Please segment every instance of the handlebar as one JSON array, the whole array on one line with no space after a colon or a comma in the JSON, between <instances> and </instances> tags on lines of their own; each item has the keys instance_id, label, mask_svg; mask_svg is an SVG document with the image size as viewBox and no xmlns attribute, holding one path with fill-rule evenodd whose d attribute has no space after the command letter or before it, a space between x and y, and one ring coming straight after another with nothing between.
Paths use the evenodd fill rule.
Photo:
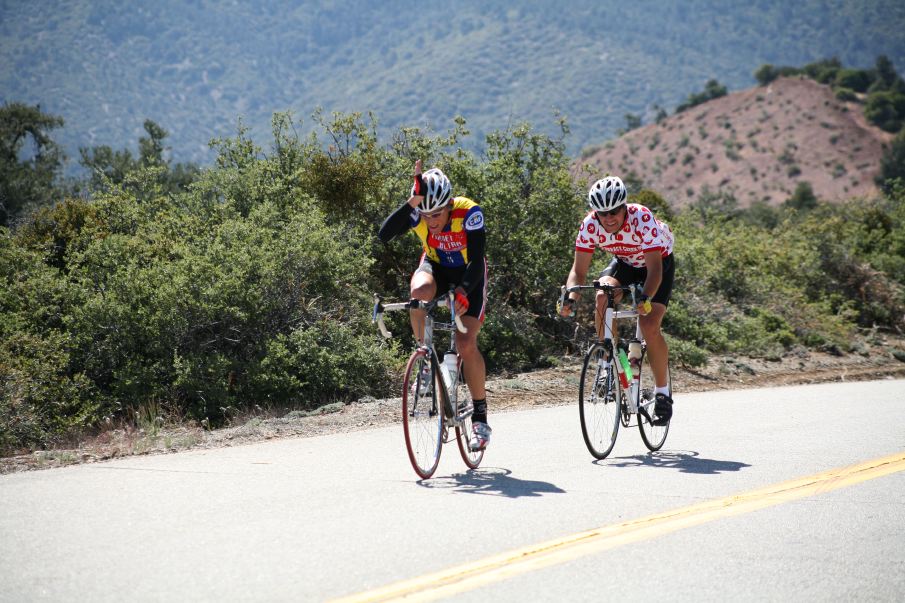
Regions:
<instances>
[{"instance_id":1,"label":"handlebar","mask_svg":"<svg viewBox=\"0 0 905 603\"><path fill-rule=\"evenodd\" d=\"M388 331L383 320L383 313L387 311L394 311L408 309L421 309L430 310L437 307L449 307L453 322L455 323L457 330L463 333L469 332L455 310L455 302L454 293L451 291L445 296L438 297L429 302L413 299L406 302L397 302L384 304L378 294L374 294L375 302L372 315L372 322L376 323L381 334L386 338L392 337L392 333Z\"/></svg>"},{"instance_id":2,"label":"handlebar","mask_svg":"<svg viewBox=\"0 0 905 603\"><path fill-rule=\"evenodd\" d=\"M557 307L560 308L566 303L566 299L569 293L590 290L600 290L610 295L618 291L630 292L633 306L637 304L637 298L643 290L643 285L634 283L627 286L613 285L595 281L589 285L576 285L571 287L561 286L561 293Z\"/></svg>"}]
</instances>

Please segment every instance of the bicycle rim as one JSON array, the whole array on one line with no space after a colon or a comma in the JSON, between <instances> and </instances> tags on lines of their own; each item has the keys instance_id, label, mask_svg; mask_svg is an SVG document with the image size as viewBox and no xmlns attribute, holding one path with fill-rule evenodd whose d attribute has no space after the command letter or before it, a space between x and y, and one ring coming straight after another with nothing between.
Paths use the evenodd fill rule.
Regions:
<instances>
[{"instance_id":1,"label":"bicycle rim","mask_svg":"<svg viewBox=\"0 0 905 603\"><path fill-rule=\"evenodd\" d=\"M649 356L645 353L642 359L640 380L641 398L639 404L638 425L642 440L650 451L658 451L665 442L669 429L669 423L661 426L652 425L649 419L654 415L654 404L656 381L649 360ZM670 397L672 393L671 382L671 374L667 368L667 377L669 385ZM640 410L645 409L646 413Z\"/></svg>"},{"instance_id":2,"label":"bicycle rim","mask_svg":"<svg viewBox=\"0 0 905 603\"><path fill-rule=\"evenodd\" d=\"M442 447L443 417L439 409L436 382L437 369L426 350L417 350L411 356L408 362L403 382L402 403L403 426L407 451L412 467L421 478L426 479L432 476L438 465ZM430 383L426 388L422 384L421 379L422 369L427 364L430 368Z\"/></svg>"},{"instance_id":3,"label":"bicycle rim","mask_svg":"<svg viewBox=\"0 0 905 603\"><path fill-rule=\"evenodd\" d=\"M586 354L582 370L579 394L579 410L583 437L590 453L597 459L603 459L610 453L615 443L620 423L620 402L622 394L621 387L613 364L607 361L604 347L596 343Z\"/></svg>"},{"instance_id":4,"label":"bicycle rim","mask_svg":"<svg viewBox=\"0 0 905 603\"><path fill-rule=\"evenodd\" d=\"M461 360L459 360L456 390L456 397L458 409L457 414L469 414L468 418L455 427L458 448L463 460L468 468L477 469L483 458L484 450L472 451L470 445L474 436L472 428L473 424L470 413L473 412L473 403L464 379Z\"/></svg>"}]
</instances>

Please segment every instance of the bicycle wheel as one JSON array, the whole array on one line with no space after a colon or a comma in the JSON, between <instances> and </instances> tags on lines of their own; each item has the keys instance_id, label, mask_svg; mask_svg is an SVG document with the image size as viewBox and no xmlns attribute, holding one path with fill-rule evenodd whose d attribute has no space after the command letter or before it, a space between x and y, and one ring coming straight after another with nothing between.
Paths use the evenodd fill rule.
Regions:
<instances>
[{"instance_id":1,"label":"bicycle wheel","mask_svg":"<svg viewBox=\"0 0 905 603\"><path fill-rule=\"evenodd\" d=\"M620 406L622 394L621 386L614 365L608 361L606 352L602 344L594 344L586 355L582 371L579 393L579 410L583 437L590 453L597 459L603 459L610 453L615 443L620 423Z\"/></svg>"},{"instance_id":2,"label":"bicycle wheel","mask_svg":"<svg viewBox=\"0 0 905 603\"><path fill-rule=\"evenodd\" d=\"M458 364L458 374L456 386L457 414L469 414L462 424L455 426L458 447L463 460L468 468L475 469L479 466L483 458L484 450L476 451L471 451L470 444L474 436L472 429L472 419L470 414L473 410L473 403L463 375L463 368L461 358Z\"/></svg>"},{"instance_id":3,"label":"bicycle wheel","mask_svg":"<svg viewBox=\"0 0 905 603\"><path fill-rule=\"evenodd\" d=\"M669 424L658 426L652 425L650 420L654 412L656 382L646 350L642 358L640 380L641 399L639 403L638 424L642 440L650 451L657 451L663 446L669 430ZM672 395L671 376L667 367L667 376L670 395Z\"/></svg>"},{"instance_id":4,"label":"bicycle wheel","mask_svg":"<svg viewBox=\"0 0 905 603\"><path fill-rule=\"evenodd\" d=\"M443 416L439 409L439 403L436 384L436 377L439 373L428 351L420 348L412 354L408 362L403 382L402 405L403 426L409 459L416 473L423 479L431 477L438 465L442 446Z\"/></svg>"}]
</instances>

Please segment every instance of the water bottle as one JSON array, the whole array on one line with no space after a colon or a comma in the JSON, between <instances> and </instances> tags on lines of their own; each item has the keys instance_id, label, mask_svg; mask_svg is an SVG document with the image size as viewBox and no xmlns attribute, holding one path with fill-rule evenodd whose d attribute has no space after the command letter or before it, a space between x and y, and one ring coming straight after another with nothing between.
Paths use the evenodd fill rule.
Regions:
<instances>
[{"instance_id":1,"label":"water bottle","mask_svg":"<svg viewBox=\"0 0 905 603\"><path fill-rule=\"evenodd\" d=\"M444 372L444 379L448 373L449 380L446 382L448 390L454 388L457 380L458 360L458 355L452 352L447 352L444 357L443 366L446 370Z\"/></svg>"},{"instance_id":2,"label":"water bottle","mask_svg":"<svg viewBox=\"0 0 905 603\"><path fill-rule=\"evenodd\" d=\"M629 344L628 351L628 356L629 364L632 370L633 377L630 389L630 403L633 410L636 409L640 387L641 359L642 354L640 341L636 340L632 340Z\"/></svg>"},{"instance_id":3,"label":"water bottle","mask_svg":"<svg viewBox=\"0 0 905 603\"><path fill-rule=\"evenodd\" d=\"M618 365L616 369L621 368L621 372L617 370L621 385L625 389L629 387L629 382L633 377L631 369L625 351L620 347L617 354Z\"/></svg>"}]
</instances>

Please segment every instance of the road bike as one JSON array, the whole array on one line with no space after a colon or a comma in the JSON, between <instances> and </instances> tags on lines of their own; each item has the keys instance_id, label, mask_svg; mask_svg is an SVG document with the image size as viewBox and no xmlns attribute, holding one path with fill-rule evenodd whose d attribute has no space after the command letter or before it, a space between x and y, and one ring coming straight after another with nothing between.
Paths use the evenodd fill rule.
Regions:
<instances>
[{"instance_id":1,"label":"road bike","mask_svg":"<svg viewBox=\"0 0 905 603\"><path fill-rule=\"evenodd\" d=\"M561 289L560 308L568 293L587 290L604 291L608 299L604 317L604 337L602 341L595 339L584 356L579 392L579 410L582 433L588 449L596 459L603 459L613 450L620 426L627 427L638 426L643 442L650 451L657 451L664 445L669 429L669 421L664 425L653 425L656 381L647 355L647 345L642 336L638 313L636 308L642 287L637 284L625 287L596 282L592 285L580 285ZM614 294L620 291L631 294L631 309L619 309ZM619 338L619 320L634 325L633 337L627 340ZM667 366L667 374L670 398L672 394L671 375Z\"/></svg>"},{"instance_id":2,"label":"road bike","mask_svg":"<svg viewBox=\"0 0 905 603\"><path fill-rule=\"evenodd\" d=\"M376 295L372 318L383 336L388 338L392 336L384 324L383 313L387 311L425 309L424 343L416 347L406 365L402 391L402 416L407 452L413 468L421 479L430 479L438 466L443 444L450 441L453 428L461 456L468 468L476 470L483 458L484 450L471 450L475 439L472 428L473 404L464 379L462 362L456 350L454 331L468 332L455 310L454 295L451 290L448 295L441 296L429 302L412 299L406 302L385 303ZM449 345L442 362L434 346L433 335L435 330L450 332ZM442 307L450 308L450 321L442 322L435 318L435 310Z\"/></svg>"}]
</instances>

